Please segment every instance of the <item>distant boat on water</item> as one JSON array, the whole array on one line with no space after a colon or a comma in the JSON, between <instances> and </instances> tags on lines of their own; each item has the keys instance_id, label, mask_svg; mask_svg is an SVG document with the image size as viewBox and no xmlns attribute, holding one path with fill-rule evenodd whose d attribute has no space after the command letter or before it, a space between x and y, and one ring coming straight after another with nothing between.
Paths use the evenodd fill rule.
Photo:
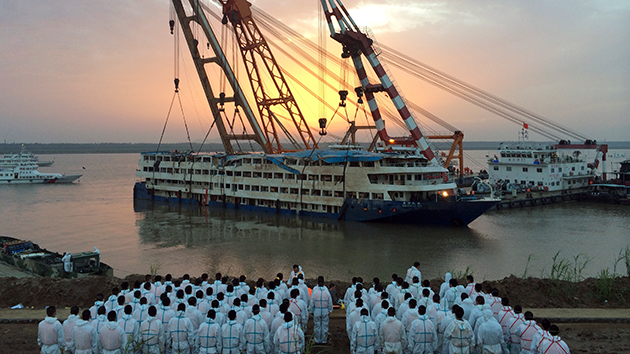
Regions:
<instances>
[{"instance_id":1,"label":"distant boat on water","mask_svg":"<svg viewBox=\"0 0 630 354\"><path fill-rule=\"evenodd\" d=\"M0 184L41 184L64 183L72 183L83 175L80 174L74 175L68 175L56 173L42 173L37 170L38 166L32 162L20 162L12 166L0 166Z\"/></svg>"},{"instance_id":2,"label":"distant boat on water","mask_svg":"<svg viewBox=\"0 0 630 354\"><path fill-rule=\"evenodd\" d=\"M40 161L38 157L33 154L34 153L27 152L24 145L22 145L22 149L20 153L12 153L4 154L0 159L0 167L9 167L14 166L20 163L33 163L40 167L46 167L51 166L54 162L54 160L50 161Z\"/></svg>"}]
</instances>

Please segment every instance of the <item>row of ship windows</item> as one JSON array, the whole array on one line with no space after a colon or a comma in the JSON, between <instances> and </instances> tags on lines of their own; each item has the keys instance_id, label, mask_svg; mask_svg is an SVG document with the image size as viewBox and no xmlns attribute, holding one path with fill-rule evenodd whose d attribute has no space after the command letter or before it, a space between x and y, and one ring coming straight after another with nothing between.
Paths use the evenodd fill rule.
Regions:
<instances>
[{"instance_id":1,"label":"row of ship windows","mask_svg":"<svg viewBox=\"0 0 630 354\"><path fill-rule=\"evenodd\" d=\"M427 166L428 162L423 160L411 161L407 161L403 162L398 159L383 159L378 161L352 161L348 163L348 167L374 167L378 165L385 167L423 167ZM313 161L309 161L302 159L286 158L281 162L286 165L299 166L311 166L334 165L345 165L346 161L342 161L335 163L328 163L320 159ZM225 163L233 166L250 165L259 165L266 164L270 165L274 163L268 159L258 158L249 158L245 157L230 160ZM157 161L173 161L177 162L190 161L190 157L178 156L158 156ZM194 156L194 162L213 162L213 158L209 156ZM144 161L156 161L156 155L144 155ZM219 159L215 159L217 162Z\"/></svg>"},{"instance_id":2,"label":"row of ship windows","mask_svg":"<svg viewBox=\"0 0 630 354\"><path fill-rule=\"evenodd\" d=\"M266 179L307 180L315 180L341 182L343 181L343 175L322 175L302 174L298 175L291 173L254 172L248 171L212 170L168 168L160 168L159 171L154 172L177 174L183 173L199 175L223 176L236 177L264 178ZM153 172L153 167L146 167L142 168L144 172Z\"/></svg>"},{"instance_id":3,"label":"row of ship windows","mask_svg":"<svg viewBox=\"0 0 630 354\"><path fill-rule=\"evenodd\" d=\"M158 172L176 174L183 173L199 175L204 175L238 177L272 179L322 181L327 182L343 182L345 176L341 175L327 175L303 174L297 175L292 173L264 172L211 170L168 168L160 168ZM424 174L369 174L369 181L373 184L388 182L394 185L394 181L429 180L440 179L444 175L441 173L426 173ZM153 167L146 167L142 168L144 172L153 172Z\"/></svg>"},{"instance_id":4,"label":"row of ship windows","mask_svg":"<svg viewBox=\"0 0 630 354\"><path fill-rule=\"evenodd\" d=\"M536 181L538 182L530 181L528 182L524 180L520 180L520 185L525 186L532 186L534 185L543 186L546 184L542 181ZM568 180L566 181L567 185L575 184L579 184L584 183L576 180L574 181ZM554 181L556 182L551 182L546 185L550 186L560 186L562 182L558 181ZM519 185L518 180L517 180L515 178L514 183Z\"/></svg>"},{"instance_id":5,"label":"row of ship windows","mask_svg":"<svg viewBox=\"0 0 630 354\"><path fill-rule=\"evenodd\" d=\"M315 189L280 187L267 186L221 183L213 183L209 184L201 182L195 182L194 185L200 188L208 188L209 190L220 189L230 190L235 192L240 190L244 191L263 192L277 193L299 195L297 194L306 195L332 197L361 198L383 199L383 193L355 192L350 192L336 191ZM183 181L174 180L170 181L166 180L155 180L154 185L164 184L177 185L184 184Z\"/></svg>"},{"instance_id":6,"label":"row of ship windows","mask_svg":"<svg viewBox=\"0 0 630 354\"><path fill-rule=\"evenodd\" d=\"M540 168L536 168L536 172L538 173L542 173L544 169ZM495 166L492 168L496 171L500 171L500 166ZM512 167L510 166L506 166L506 171L512 171ZM528 172L528 167L522 167L522 171L524 172ZM550 173L555 173L555 168L551 167L553 168L550 168ZM572 167L571 170L572 172L576 171L576 167ZM558 171L560 173L562 172L562 168L560 167L559 166ZM581 166L581 170L584 171L584 166Z\"/></svg>"}]
</instances>

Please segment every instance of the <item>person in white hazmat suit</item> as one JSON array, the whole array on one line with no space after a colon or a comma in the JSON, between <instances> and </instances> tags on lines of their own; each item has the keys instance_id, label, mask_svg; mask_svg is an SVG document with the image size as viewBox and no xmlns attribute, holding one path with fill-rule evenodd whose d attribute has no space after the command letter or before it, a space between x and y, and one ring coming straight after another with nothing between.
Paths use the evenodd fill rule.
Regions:
<instances>
[{"instance_id":1,"label":"person in white hazmat suit","mask_svg":"<svg viewBox=\"0 0 630 354\"><path fill-rule=\"evenodd\" d=\"M274 346L276 353L283 354L296 354L301 353L304 349L304 334L301 328L294 322L292 313L287 311L284 315L284 323L279 327L274 335Z\"/></svg>"},{"instance_id":2,"label":"person in white hazmat suit","mask_svg":"<svg viewBox=\"0 0 630 354\"><path fill-rule=\"evenodd\" d=\"M534 335L541 329L533 318L532 312L528 311L524 313L525 321L520 325L515 334L520 337L521 353L525 354L529 354L532 349L532 343Z\"/></svg>"},{"instance_id":3,"label":"person in white hazmat suit","mask_svg":"<svg viewBox=\"0 0 630 354\"><path fill-rule=\"evenodd\" d=\"M84 310L82 314L82 319L78 320L73 332L70 347L71 352L78 354L87 354L98 353L98 336L94 327L89 322L91 314L89 310Z\"/></svg>"},{"instance_id":4,"label":"person in white hazmat suit","mask_svg":"<svg viewBox=\"0 0 630 354\"><path fill-rule=\"evenodd\" d=\"M154 306L150 306L148 310L149 317L145 320L144 320L140 326L140 340L142 344L142 354L159 354L163 352L165 347L165 340L164 329L161 321L156 317L157 311Z\"/></svg>"},{"instance_id":5,"label":"person in white hazmat suit","mask_svg":"<svg viewBox=\"0 0 630 354\"><path fill-rule=\"evenodd\" d=\"M444 339L449 341L449 354L468 354L473 348L475 341L473 330L467 320L463 319L464 314L464 310L458 306L453 310L455 315L455 320L449 324L444 333Z\"/></svg>"},{"instance_id":6,"label":"person in white hazmat suit","mask_svg":"<svg viewBox=\"0 0 630 354\"><path fill-rule=\"evenodd\" d=\"M168 331L168 325L170 320L175 317L176 313L170 306L171 302L169 296L165 296L161 299L159 307L156 306L157 309L156 316L162 323L165 333L166 341L165 345L168 347L170 344L169 342L170 334Z\"/></svg>"},{"instance_id":7,"label":"person in white hazmat suit","mask_svg":"<svg viewBox=\"0 0 630 354\"><path fill-rule=\"evenodd\" d=\"M100 333L101 329L104 327L107 322L107 318L105 314L106 310L104 306L102 306L98 308L97 313L96 319L95 319L91 321L91 325L96 329L97 334Z\"/></svg>"},{"instance_id":8,"label":"person in white hazmat suit","mask_svg":"<svg viewBox=\"0 0 630 354\"><path fill-rule=\"evenodd\" d=\"M458 299L461 299L459 288L461 287L463 290L463 287L459 286L456 279L450 279L449 284L449 288L444 292L444 296L441 296L442 300L441 299L442 303L445 308L452 309L453 305L457 304Z\"/></svg>"},{"instance_id":9,"label":"person in white hazmat suit","mask_svg":"<svg viewBox=\"0 0 630 354\"><path fill-rule=\"evenodd\" d=\"M126 339L126 343L128 343L128 347L132 348L136 346L139 342L139 333L140 327L137 321L133 318L132 313L132 305L126 305L124 309L124 313L122 317L117 321L118 326L122 328L125 333Z\"/></svg>"},{"instance_id":10,"label":"person in white hazmat suit","mask_svg":"<svg viewBox=\"0 0 630 354\"><path fill-rule=\"evenodd\" d=\"M324 284L324 276L318 276L318 284L312 290L309 308L309 312L313 315L314 328L313 335L315 344L323 344L327 343L327 339L329 324L329 317L333 310L333 305L332 298L328 289Z\"/></svg>"},{"instance_id":11,"label":"person in white hazmat suit","mask_svg":"<svg viewBox=\"0 0 630 354\"><path fill-rule=\"evenodd\" d=\"M408 347L410 353L417 354L433 354L438 348L438 338L436 330L436 327L426 314L426 307L422 305L418 307L419 317L411 323L411 326L408 335Z\"/></svg>"},{"instance_id":12,"label":"person in white hazmat suit","mask_svg":"<svg viewBox=\"0 0 630 354\"><path fill-rule=\"evenodd\" d=\"M66 252L64 256L63 255L62 260L64 264L64 271L70 273L73 271L73 264L71 260L71 254L68 252Z\"/></svg>"},{"instance_id":13,"label":"person in white hazmat suit","mask_svg":"<svg viewBox=\"0 0 630 354\"><path fill-rule=\"evenodd\" d=\"M418 283L420 283L422 279L420 269L419 271L420 264L417 260L416 262L414 262L413 266L408 269L404 280L408 283L411 284L413 283L413 279L414 277L418 277Z\"/></svg>"},{"instance_id":14,"label":"person in white hazmat suit","mask_svg":"<svg viewBox=\"0 0 630 354\"><path fill-rule=\"evenodd\" d=\"M216 321L216 311L212 309L207 312L207 320L200 325L197 335L197 341L199 350L199 354L216 354L221 353L222 349L221 326Z\"/></svg>"},{"instance_id":15,"label":"person in white hazmat suit","mask_svg":"<svg viewBox=\"0 0 630 354\"><path fill-rule=\"evenodd\" d=\"M303 273L302 267L297 264L294 264L288 280L289 285L290 284L292 284L293 280L293 278L297 278L298 274L302 274L304 277L304 271Z\"/></svg>"},{"instance_id":16,"label":"person in white hazmat suit","mask_svg":"<svg viewBox=\"0 0 630 354\"><path fill-rule=\"evenodd\" d=\"M485 309L483 312L483 316L485 321L479 328L477 336L477 344L481 350L481 354L501 354L505 351L507 351L504 340L502 328L498 321L494 317L491 309Z\"/></svg>"},{"instance_id":17,"label":"person in white hazmat suit","mask_svg":"<svg viewBox=\"0 0 630 354\"><path fill-rule=\"evenodd\" d=\"M300 291L297 289L292 289L290 294L291 298L289 301L289 311L296 316L297 321L302 329L306 328L309 316L308 312L308 308L305 302L298 298Z\"/></svg>"},{"instance_id":18,"label":"person in white hazmat suit","mask_svg":"<svg viewBox=\"0 0 630 354\"><path fill-rule=\"evenodd\" d=\"M237 315L233 309L228 312L228 321L223 325L221 330L222 344L222 354L238 354L245 350L245 342L243 338L244 333L242 324L238 323L236 319Z\"/></svg>"},{"instance_id":19,"label":"person in white hazmat suit","mask_svg":"<svg viewBox=\"0 0 630 354\"><path fill-rule=\"evenodd\" d=\"M522 309L520 305L516 305L514 308L515 316L509 319L508 324L507 333L505 334L505 338L510 348L510 354L519 354L521 349L520 342L520 337L515 333L520 326L525 320L524 315L522 312Z\"/></svg>"},{"instance_id":20,"label":"person in white hazmat suit","mask_svg":"<svg viewBox=\"0 0 630 354\"><path fill-rule=\"evenodd\" d=\"M261 318L259 305L252 305L252 317L246 321L244 328L244 338L247 354L262 354L270 352L270 344L269 329L267 323Z\"/></svg>"},{"instance_id":21,"label":"person in white hazmat suit","mask_svg":"<svg viewBox=\"0 0 630 354\"><path fill-rule=\"evenodd\" d=\"M396 317L396 310L391 306L388 310L388 317L383 322L379 331L379 345L382 349L383 354L401 354L407 343L407 339L406 332L401 322Z\"/></svg>"},{"instance_id":22,"label":"person in white hazmat suit","mask_svg":"<svg viewBox=\"0 0 630 354\"><path fill-rule=\"evenodd\" d=\"M499 312L497 318L498 322L501 324L504 337L508 332L508 323L511 318L515 316L514 310L512 308L509 304L509 300L506 296L502 298L502 303L503 307L502 308Z\"/></svg>"},{"instance_id":23,"label":"person in white hazmat suit","mask_svg":"<svg viewBox=\"0 0 630 354\"><path fill-rule=\"evenodd\" d=\"M70 348L70 344L72 337L72 333L77 322L80 318L79 313L79 306L71 306L71 312L67 319L63 323L62 325L64 332L65 347L66 347L65 353L70 354L72 353Z\"/></svg>"},{"instance_id":24,"label":"person in white hazmat suit","mask_svg":"<svg viewBox=\"0 0 630 354\"><path fill-rule=\"evenodd\" d=\"M440 298L443 299L446 292L450 287L449 283L452 278L452 276L450 272L447 272L444 277L445 281L441 284L439 292Z\"/></svg>"},{"instance_id":25,"label":"person in white hazmat suit","mask_svg":"<svg viewBox=\"0 0 630 354\"><path fill-rule=\"evenodd\" d=\"M110 311L107 316L108 320L104 328L100 331L98 339L100 351L100 354L123 354L126 347L126 339L127 337L124 331L116 322L116 311Z\"/></svg>"},{"instance_id":26,"label":"person in white hazmat suit","mask_svg":"<svg viewBox=\"0 0 630 354\"><path fill-rule=\"evenodd\" d=\"M442 345L440 346L442 347L441 354L448 354L450 350L450 340L444 336L446 329L449 328L450 324L454 322L455 318L454 310L460 307L458 305L454 305L453 309L446 314L440 323L438 327L438 341L441 341Z\"/></svg>"},{"instance_id":27,"label":"person in white hazmat suit","mask_svg":"<svg viewBox=\"0 0 630 354\"><path fill-rule=\"evenodd\" d=\"M557 325L551 325L549 331L551 338L547 338L543 340L539 348L539 353L550 354L570 354L570 350L567 344L558 336L559 332L559 329Z\"/></svg>"},{"instance_id":28,"label":"person in white hazmat suit","mask_svg":"<svg viewBox=\"0 0 630 354\"><path fill-rule=\"evenodd\" d=\"M402 316L401 321L406 331L408 335L413 322L420 317L417 306L417 302L415 299L411 298L408 303L408 308Z\"/></svg>"},{"instance_id":29,"label":"person in white hazmat suit","mask_svg":"<svg viewBox=\"0 0 630 354\"><path fill-rule=\"evenodd\" d=\"M532 344L530 350L530 352L538 354L540 351L540 346L543 340L547 339L551 339L552 337L549 331L551 324L548 319L542 319L540 323L541 330L537 332L534 336L532 340Z\"/></svg>"},{"instance_id":30,"label":"person in white hazmat suit","mask_svg":"<svg viewBox=\"0 0 630 354\"><path fill-rule=\"evenodd\" d=\"M186 316L186 306L182 302L178 307L174 317L169 320L167 330L169 337L167 341L170 342L173 354L189 354L194 347L196 340L196 333L194 327L190 318Z\"/></svg>"},{"instance_id":31,"label":"person in white hazmat suit","mask_svg":"<svg viewBox=\"0 0 630 354\"><path fill-rule=\"evenodd\" d=\"M377 330L377 326L375 322L371 320L367 309L363 308L360 313L361 315L359 322L355 323L351 331L350 339L351 353L354 354L372 354L375 352L378 334Z\"/></svg>"}]
</instances>

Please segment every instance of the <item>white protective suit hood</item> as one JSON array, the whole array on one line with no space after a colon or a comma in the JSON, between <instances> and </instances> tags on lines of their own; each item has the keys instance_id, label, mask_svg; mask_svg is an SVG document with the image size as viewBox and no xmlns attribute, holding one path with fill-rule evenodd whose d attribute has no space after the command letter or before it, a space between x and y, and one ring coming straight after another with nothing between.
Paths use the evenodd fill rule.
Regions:
<instances>
[{"instance_id":1,"label":"white protective suit hood","mask_svg":"<svg viewBox=\"0 0 630 354\"><path fill-rule=\"evenodd\" d=\"M112 330L116 328L118 325L116 321L108 321L110 322L106 322L108 323L106 324L108 328L112 329Z\"/></svg>"},{"instance_id":2,"label":"white protective suit hood","mask_svg":"<svg viewBox=\"0 0 630 354\"><path fill-rule=\"evenodd\" d=\"M448 283L452 278L452 274L449 272L448 271L445 275L445 282Z\"/></svg>"},{"instance_id":3,"label":"white protective suit hood","mask_svg":"<svg viewBox=\"0 0 630 354\"><path fill-rule=\"evenodd\" d=\"M486 322L492 320L490 319L495 319L492 310L488 309L485 309L483 312L483 316Z\"/></svg>"}]
</instances>

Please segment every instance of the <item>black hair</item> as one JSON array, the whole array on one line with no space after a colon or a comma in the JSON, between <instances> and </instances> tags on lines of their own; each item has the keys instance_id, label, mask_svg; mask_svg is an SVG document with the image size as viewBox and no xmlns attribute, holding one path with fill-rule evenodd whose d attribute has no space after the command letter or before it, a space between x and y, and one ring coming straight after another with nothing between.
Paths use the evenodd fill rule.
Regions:
<instances>
[{"instance_id":1,"label":"black hair","mask_svg":"<svg viewBox=\"0 0 630 354\"><path fill-rule=\"evenodd\" d=\"M426 307L424 305L420 305L418 308L418 311L419 315L425 315L426 313Z\"/></svg>"},{"instance_id":2,"label":"black hair","mask_svg":"<svg viewBox=\"0 0 630 354\"><path fill-rule=\"evenodd\" d=\"M476 303L482 305L486 304L485 303L485 298L482 296L480 295L476 297Z\"/></svg>"}]
</instances>

